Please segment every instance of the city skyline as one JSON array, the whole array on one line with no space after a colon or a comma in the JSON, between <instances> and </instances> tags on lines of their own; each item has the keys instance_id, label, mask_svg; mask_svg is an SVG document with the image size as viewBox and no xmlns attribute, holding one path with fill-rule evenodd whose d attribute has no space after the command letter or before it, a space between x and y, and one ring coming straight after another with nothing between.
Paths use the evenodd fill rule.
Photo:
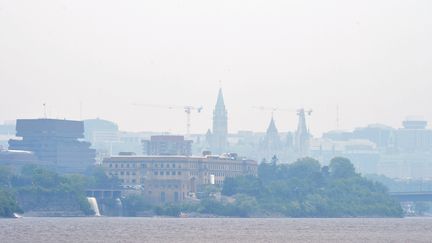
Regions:
<instances>
[{"instance_id":1,"label":"city skyline","mask_svg":"<svg viewBox=\"0 0 432 243\"><path fill-rule=\"evenodd\" d=\"M136 132L155 132L177 134L182 135L186 135L186 115L183 109L179 106L174 109L166 104L160 105L150 105L143 109L148 109L149 113L162 112L168 112L173 113L170 117L178 120L178 117L184 119L173 126L173 120L169 119L171 127L176 129L152 129L144 127L130 130L122 128L121 124L116 120L111 120L104 117L87 117L83 116L83 104L79 103L79 118L72 118L72 120L76 120L101 119L111 121L118 125L121 131ZM275 123L281 133L290 132L295 132L298 125L298 117L297 113L299 109L282 107L268 106L249 106L251 113L259 113L264 115L256 117L261 120L269 119ZM402 117L398 124L392 125L375 121L370 121L364 124L353 127L345 127L341 126L343 120L339 104L335 109L335 114L334 127L327 130L318 131L314 133L314 128L309 124L315 124L312 113L316 112L314 109L306 118L306 124L311 133L315 137L320 137L325 133L331 131L351 131L357 128L365 127L377 124L389 126L395 128L402 128L403 121L408 120L423 120L428 122L428 129L430 124L428 119L424 116L419 115ZM191 128L192 134L204 134L213 127L211 123L206 130L196 130L193 126L200 113L203 113L205 117L211 116L209 122L211 122L213 115L213 108L204 107L202 111L198 112L192 111L191 115L193 124ZM16 119L37 118L42 118L57 119L70 119L70 117L53 116L50 109L46 103L42 103L41 116L31 117L20 117ZM257 129L246 129L241 127L235 130L231 130L230 118L228 118L228 131L230 135L242 131L251 131L259 133L266 133L267 125ZM279 121L278 118L285 118L290 119L289 123L290 125L288 129L279 129L279 127L287 128L286 123ZM13 123L15 119L8 120L4 120L2 124L8 124ZM218 100L220 94L218 94L214 100ZM224 89L220 87L218 92ZM134 103L128 104L133 107ZM136 107L133 109L141 109ZM286 115L280 115L284 113Z\"/></svg>"}]
</instances>

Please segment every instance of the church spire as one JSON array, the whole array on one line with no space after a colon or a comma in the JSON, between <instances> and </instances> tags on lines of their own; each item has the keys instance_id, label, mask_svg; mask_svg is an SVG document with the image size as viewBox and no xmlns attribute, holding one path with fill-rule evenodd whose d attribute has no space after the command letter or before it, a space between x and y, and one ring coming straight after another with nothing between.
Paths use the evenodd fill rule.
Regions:
<instances>
[{"instance_id":1,"label":"church spire","mask_svg":"<svg viewBox=\"0 0 432 243\"><path fill-rule=\"evenodd\" d=\"M275 124L275 122L273 117L272 115L270 123L267 130L267 134L278 134L278 130Z\"/></svg>"},{"instance_id":2,"label":"church spire","mask_svg":"<svg viewBox=\"0 0 432 243\"><path fill-rule=\"evenodd\" d=\"M312 111L306 111L303 109L299 109L297 113L299 117L297 130L296 131L294 144L296 148L297 152L300 156L307 156L309 151L309 146L310 134L306 124L306 114L310 115Z\"/></svg>"},{"instance_id":3,"label":"church spire","mask_svg":"<svg viewBox=\"0 0 432 243\"><path fill-rule=\"evenodd\" d=\"M220 88L218 94L217 102L216 105L215 110L217 110L224 111L225 109L224 97L223 96L222 88Z\"/></svg>"},{"instance_id":4,"label":"church spire","mask_svg":"<svg viewBox=\"0 0 432 243\"><path fill-rule=\"evenodd\" d=\"M281 143L278 130L275 123L273 116L272 115L271 120L267 129L266 135L263 142L264 149L271 151L276 151L280 149L281 147Z\"/></svg>"},{"instance_id":5,"label":"church spire","mask_svg":"<svg viewBox=\"0 0 432 243\"><path fill-rule=\"evenodd\" d=\"M228 142L227 112L224 101L222 89L220 87L218 94L216 105L213 114L213 121L212 144L212 148L213 152L221 154L222 153L227 152Z\"/></svg>"}]
</instances>

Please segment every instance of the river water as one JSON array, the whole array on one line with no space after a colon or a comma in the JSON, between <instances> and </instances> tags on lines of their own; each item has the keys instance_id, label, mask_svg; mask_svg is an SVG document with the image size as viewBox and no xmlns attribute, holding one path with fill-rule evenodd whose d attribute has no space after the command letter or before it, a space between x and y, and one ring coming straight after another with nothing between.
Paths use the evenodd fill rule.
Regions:
<instances>
[{"instance_id":1,"label":"river water","mask_svg":"<svg viewBox=\"0 0 432 243\"><path fill-rule=\"evenodd\" d=\"M188 219L166 218L114 218L101 217L97 218L36 218L0 219L0 242L114 242L246 242L250 243L255 242L432 242L432 218L378 219Z\"/></svg>"}]
</instances>

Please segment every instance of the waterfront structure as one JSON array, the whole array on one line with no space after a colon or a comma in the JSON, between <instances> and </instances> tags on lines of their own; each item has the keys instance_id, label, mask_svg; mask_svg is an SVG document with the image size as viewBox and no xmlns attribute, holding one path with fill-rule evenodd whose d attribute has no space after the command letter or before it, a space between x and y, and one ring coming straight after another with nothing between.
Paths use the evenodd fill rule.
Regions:
<instances>
[{"instance_id":1,"label":"waterfront structure","mask_svg":"<svg viewBox=\"0 0 432 243\"><path fill-rule=\"evenodd\" d=\"M213 153L217 154L221 154L227 152L228 146L228 118L227 111L225 106L223 94L221 89L219 89L218 96L215 108L213 114L213 129L209 136L210 142L209 140L210 149Z\"/></svg>"},{"instance_id":2,"label":"waterfront structure","mask_svg":"<svg viewBox=\"0 0 432 243\"><path fill-rule=\"evenodd\" d=\"M142 140L143 146L143 154L148 155L177 155L192 156L192 140L185 140L184 136L164 135L159 135L157 136L151 136L150 140Z\"/></svg>"},{"instance_id":3,"label":"waterfront structure","mask_svg":"<svg viewBox=\"0 0 432 243\"><path fill-rule=\"evenodd\" d=\"M240 158L235 154L226 154L222 156L213 156L209 155L196 157L186 156L116 156L104 159L103 166L109 176L118 178L124 187L131 188L140 189L142 194L146 196L150 200L157 203L178 202L190 199L194 199L196 194L203 186L212 184L221 185L226 177L234 177L244 175L257 175L257 161Z\"/></svg>"},{"instance_id":4,"label":"waterfront structure","mask_svg":"<svg viewBox=\"0 0 432 243\"><path fill-rule=\"evenodd\" d=\"M82 173L88 167L95 163L95 150L90 148L90 143L79 140L84 138L84 129L83 122L78 121L51 119L18 119L16 126L16 136L21 138L9 140L9 149L14 150L31 151L37 156L38 160L51 167L60 173Z\"/></svg>"}]
</instances>

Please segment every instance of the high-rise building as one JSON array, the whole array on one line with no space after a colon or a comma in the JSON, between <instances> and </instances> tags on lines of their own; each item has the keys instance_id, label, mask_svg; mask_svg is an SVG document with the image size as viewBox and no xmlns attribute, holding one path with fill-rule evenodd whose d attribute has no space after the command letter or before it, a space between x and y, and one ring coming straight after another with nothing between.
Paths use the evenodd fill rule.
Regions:
<instances>
[{"instance_id":1,"label":"high-rise building","mask_svg":"<svg viewBox=\"0 0 432 243\"><path fill-rule=\"evenodd\" d=\"M95 163L95 150L90 149L90 143L79 140L84 138L84 127L83 122L79 121L48 119L18 119L16 126L16 136L22 139L13 139L9 140L9 150L15 150L32 151L40 161L61 173L80 173L85 171L85 169Z\"/></svg>"},{"instance_id":2,"label":"high-rise building","mask_svg":"<svg viewBox=\"0 0 432 243\"><path fill-rule=\"evenodd\" d=\"M213 114L213 130L210 137L210 148L213 153L220 154L227 152L228 146L228 127L227 122L228 120L226 107L225 107L222 89L219 90L217 101Z\"/></svg>"}]
</instances>

